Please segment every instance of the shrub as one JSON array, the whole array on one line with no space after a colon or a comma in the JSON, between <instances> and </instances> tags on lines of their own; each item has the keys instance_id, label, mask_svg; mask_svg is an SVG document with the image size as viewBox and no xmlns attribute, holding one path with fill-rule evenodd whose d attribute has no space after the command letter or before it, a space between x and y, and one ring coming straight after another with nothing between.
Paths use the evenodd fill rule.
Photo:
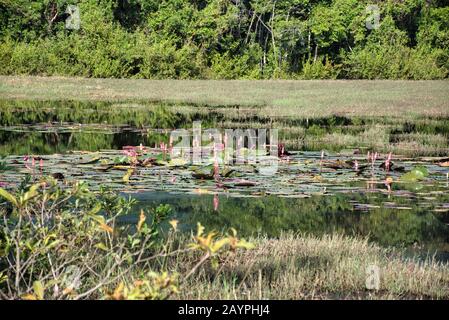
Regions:
<instances>
[{"instance_id":1,"label":"shrub","mask_svg":"<svg viewBox=\"0 0 449 320\"><path fill-rule=\"evenodd\" d=\"M182 288L183 280L188 278L207 262L211 262L213 267L217 267L222 256L241 248L250 248L251 244L237 238L234 232L224 237L219 237L215 232L205 234L203 227L198 223L198 232L187 246L181 243L175 248L175 244L179 239L176 222L171 220L172 230L165 234L161 233L161 224L169 217L170 207L162 205L147 212L142 211L136 224L124 224L119 218L130 213L135 201L130 199L125 199L103 188L97 195L90 192L86 184L77 182L70 185L61 185L52 178L45 178L36 184L30 185L26 182L14 194L0 188L0 199L5 199L6 203L0 203L0 297L4 299L82 299L86 298L119 299L165 299L177 293L178 288ZM166 266L166 258L183 252L193 257L199 257L197 263L180 275L169 273Z\"/></svg>"},{"instance_id":2,"label":"shrub","mask_svg":"<svg viewBox=\"0 0 449 320\"><path fill-rule=\"evenodd\" d=\"M212 58L211 72L213 78L222 79L234 79L238 78L253 79L260 79L264 70L260 70L259 62L262 54L258 48L254 47L250 47L249 49L243 51L243 53L233 54L230 51L223 54L215 53Z\"/></svg>"},{"instance_id":3,"label":"shrub","mask_svg":"<svg viewBox=\"0 0 449 320\"><path fill-rule=\"evenodd\" d=\"M340 65L332 65L329 59L326 57L323 59L318 59L315 61L309 58L303 63L303 67L301 72L299 78L308 80L313 79L335 79L338 77L340 70L339 71Z\"/></svg>"},{"instance_id":4,"label":"shrub","mask_svg":"<svg viewBox=\"0 0 449 320\"><path fill-rule=\"evenodd\" d=\"M203 76L203 67L202 55L198 48L192 45L186 45L179 49L169 40L165 40L154 44L145 44L145 41L142 37L141 43L145 49L142 55L142 63L139 77L163 79L166 78L176 79L199 78Z\"/></svg>"},{"instance_id":5,"label":"shrub","mask_svg":"<svg viewBox=\"0 0 449 320\"><path fill-rule=\"evenodd\" d=\"M74 1L80 7L81 29L66 31L63 13L67 4L64 0L34 1L31 6L21 1L4 1L0 5L0 74L56 75L111 78L168 78L183 79L192 78L221 79L271 79L275 78L326 79L345 78L368 79L439 79L449 77L448 26L449 9L436 2L430 3L420 0L378 2L381 15L380 28L369 31L365 24L370 15L366 10L366 2L353 0L309 1L297 5L293 11L289 5L271 9L262 1L244 1L239 6L218 0L197 2L193 1L168 0L159 5L157 1L132 0L124 3L107 0L94 0ZM50 23L51 10L59 11L57 19Z\"/></svg>"},{"instance_id":6,"label":"shrub","mask_svg":"<svg viewBox=\"0 0 449 320\"><path fill-rule=\"evenodd\" d=\"M441 50L436 50L430 51L423 48L412 49L404 46L392 46L370 45L362 49L355 50L344 58L344 67L347 77L355 79L442 79L448 76L448 70L439 63L440 57L445 53Z\"/></svg>"}]
</instances>

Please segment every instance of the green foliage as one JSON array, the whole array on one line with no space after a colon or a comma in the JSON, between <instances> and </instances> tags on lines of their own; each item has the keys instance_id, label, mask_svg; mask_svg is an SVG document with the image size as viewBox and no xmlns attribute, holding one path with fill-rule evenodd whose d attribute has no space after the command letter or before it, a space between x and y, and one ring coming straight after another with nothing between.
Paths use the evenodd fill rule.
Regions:
<instances>
[{"instance_id":1,"label":"green foliage","mask_svg":"<svg viewBox=\"0 0 449 320\"><path fill-rule=\"evenodd\" d=\"M238 2L224 0L188 1L174 0L152 1L134 0L81 0L71 3L79 5L81 17L81 30L65 30L65 9L69 3L65 0L48 0L20 1L0 0L0 73L10 75L23 74L126 78L186 78L234 79L299 78L308 79L343 78L436 79L447 78L449 67L449 7L440 5L438 1L411 0L377 2L381 15L380 29L368 30L365 25L369 1L343 0L322 1L294 0L283 1L257 0Z\"/></svg>"},{"instance_id":2,"label":"green foliage","mask_svg":"<svg viewBox=\"0 0 449 320\"><path fill-rule=\"evenodd\" d=\"M166 258L180 251L188 252L194 257L206 250L206 254L190 269L178 277L186 279L210 260L214 265L218 264L220 255L225 255L240 248L252 248L251 244L236 237L235 231L221 238L214 231L203 237L204 227L193 239L192 243L175 248L174 243L179 240L176 232L177 222L171 220L172 230L163 234L161 226L169 217L171 208L167 205L161 205L148 211L141 210L137 224L122 223L120 219L130 214L136 200L126 199L104 188L97 194L92 193L84 183L78 182L68 185L61 185L53 178L42 178L39 183L30 185L29 181L25 181L22 189L13 192L0 188L0 298L5 299L26 299L30 300L99 298L110 299L165 299L178 292L179 283L177 274L169 273L166 267Z\"/></svg>"},{"instance_id":3,"label":"green foliage","mask_svg":"<svg viewBox=\"0 0 449 320\"><path fill-rule=\"evenodd\" d=\"M415 182L423 179L428 176L428 169L422 166L418 166L414 168L414 169L407 173L401 176L400 180L406 182Z\"/></svg>"},{"instance_id":4,"label":"green foliage","mask_svg":"<svg viewBox=\"0 0 449 320\"><path fill-rule=\"evenodd\" d=\"M416 80L423 79L442 79L448 77L448 70L439 62L445 54L442 50L436 49L429 52L424 48L410 48L403 46L371 44L360 50L355 50L347 56L344 62L344 68L348 78L377 79L412 79Z\"/></svg>"},{"instance_id":5,"label":"green foliage","mask_svg":"<svg viewBox=\"0 0 449 320\"><path fill-rule=\"evenodd\" d=\"M217 53L212 59L212 63L211 70L214 77L222 79L236 79L240 78L253 79L258 79L262 77L261 70L257 66L257 62L262 54L257 47L253 47L244 52L240 55L231 55L229 52L222 55Z\"/></svg>"},{"instance_id":6,"label":"green foliage","mask_svg":"<svg viewBox=\"0 0 449 320\"><path fill-rule=\"evenodd\" d=\"M340 71L339 68L341 66L333 66L327 57L323 60L320 59L315 62L309 59L303 64L303 68L301 73L300 78L308 80L309 79L336 79Z\"/></svg>"},{"instance_id":7,"label":"green foliage","mask_svg":"<svg viewBox=\"0 0 449 320\"><path fill-rule=\"evenodd\" d=\"M186 45L181 48L177 49L175 45L169 40L162 40L146 48L142 55L139 76L145 78L168 79L179 79L196 78L200 76L204 67L201 55L197 47L190 45ZM141 46L146 46L143 42Z\"/></svg>"}]
</instances>

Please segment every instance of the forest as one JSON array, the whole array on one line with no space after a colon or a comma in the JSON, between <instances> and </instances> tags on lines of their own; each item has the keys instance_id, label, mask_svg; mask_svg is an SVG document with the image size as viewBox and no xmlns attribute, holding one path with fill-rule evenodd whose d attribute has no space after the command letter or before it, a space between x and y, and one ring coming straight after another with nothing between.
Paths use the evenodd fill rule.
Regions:
<instances>
[{"instance_id":1,"label":"forest","mask_svg":"<svg viewBox=\"0 0 449 320\"><path fill-rule=\"evenodd\" d=\"M444 79L449 76L449 3L445 0L204 0L0 0L0 74L7 75L75 76L101 78L189 79Z\"/></svg>"}]
</instances>

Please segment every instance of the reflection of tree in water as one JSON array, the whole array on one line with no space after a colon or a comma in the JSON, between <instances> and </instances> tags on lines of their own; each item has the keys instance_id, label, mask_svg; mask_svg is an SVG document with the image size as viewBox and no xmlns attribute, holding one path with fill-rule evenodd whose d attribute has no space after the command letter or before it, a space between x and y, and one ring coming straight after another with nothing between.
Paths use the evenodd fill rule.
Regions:
<instances>
[{"instance_id":1,"label":"reflection of tree in water","mask_svg":"<svg viewBox=\"0 0 449 320\"><path fill-rule=\"evenodd\" d=\"M70 150L80 150L97 151L101 149L111 149L113 145L113 135L109 134L101 133L73 133L72 141L72 145L69 145L68 148Z\"/></svg>"},{"instance_id":2,"label":"reflection of tree in water","mask_svg":"<svg viewBox=\"0 0 449 320\"><path fill-rule=\"evenodd\" d=\"M0 148L0 155L20 155L31 154L40 155L62 153L72 150L76 150L97 151L101 149L111 149L113 145L113 138L111 134L97 133L63 133L17 132L0 132L0 141L2 142Z\"/></svg>"},{"instance_id":3,"label":"reflection of tree in water","mask_svg":"<svg viewBox=\"0 0 449 320\"><path fill-rule=\"evenodd\" d=\"M177 218L190 228L194 229L197 221L201 221L206 227L218 230L225 230L233 226L243 235L255 235L260 234L272 237L277 237L283 232L299 232L317 235L336 233L367 236L378 243L386 245L410 245L416 243L449 243L449 228L441 221L442 217L433 215L430 208L420 208L418 204L408 199L394 199L399 204L403 202L413 209L406 210L383 208L381 203L387 199L380 197L374 200L358 194L349 196L342 195L315 197L304 199L279 198L272 196L257 198L232 198L220 197L220 206L218 212L214 212L212 196L193 197L183 196L176 199L171 204L177 214ZM368 211L355 211L349 200L381 206L381 208ZM441 203L442 199L436 202Z\"/></svg>"},{"instance_id":4,"label":"reflection of tree in water","mask_svg":"<svg viewBox=\"0 0 449 320\"><path fill-rule=\"evenodd\" d=\"M116 133L111 136L113 136L112 141L112 145L114 149L121 149L123 145L124 146L130 145L131 146L136 146L141 144L139 143L143 143L142 138L141 136L133 132L125 131L124 132Z\"/></svg>"},{"instance_id":5,"label":"reflection of tree in water","mask_svg":"<svg viewBox=\"0 0 449 320\"><path fill-rule=\"evenodd\" d=\"M139 128L146 126L157 128L171 128L180 127L182 123L187 120L179 114L174 113L164 106L160 105L150 105L140 104L130 106L126 104L121 105L108 102L68 101L24 101L0 100L0 125L7 126L29 124L73 123L108 125L129 125Z\"/></svg>"},{"instance_id":6,"label":"reflection of tree in water","mask_svg":"<svg viewBox=\"0 0 449 320\"><path fill-rule=\"evenodd\" d=\"M45 143L50 145L53 146L57 146L60 142L60 135L57 133L59 132L51 132L53 133L49 133L43 134L43 138ZM61 134L61 136L65 141L62 142L62 144L67 145L67 143L71 135L63 134Z\"/></svg>"}]
</instances>

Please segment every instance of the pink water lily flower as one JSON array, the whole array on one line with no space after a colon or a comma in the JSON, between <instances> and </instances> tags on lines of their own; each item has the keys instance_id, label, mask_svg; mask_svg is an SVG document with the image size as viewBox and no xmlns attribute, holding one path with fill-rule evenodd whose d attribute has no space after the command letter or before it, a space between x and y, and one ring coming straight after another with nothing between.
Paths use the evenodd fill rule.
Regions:
<instances>
[{"instance_id":1,"label":"pink water lily flower","mask_svg":"<svg viewBox=\"0 0 449 320\"><path fill-rule=\"evenodd\" d=\"M215 160L214 165L214 177L217 182L219 179L219 167L218 162L219 161Z\"/></svg>"},{"instance_id":2,"label":"pink water lily flower","mask_svg":"<svg viewBox=\"0 0 449 320\"><path fill-rule=\"evenodd\" d=\"M388 156L385 162L385 167L386 171L389 171L392 157L392 153L391 151L388 155Z\"/></svg>"},{"instance_id":3,"label":"pink water lily flower","mask_svg":"<svg viewBox=\"0 0 449 320\"><path fill-rule=\"evenodd\" d=\"M129 157L133 157L133 158L138 156L138 154L136 150L136 147L130 146L124 146L122 152L125 155Z\"/></svg>"},{"instance_id":4,"label":"pink water lily flower","mask_svg":"<svg viewBox=\"0 0 449 320\"><path fill-rule=\"evenodd\" d=\"M219 199L218 194L215 194L214 197L213 201L214 211L218 211L219 203Z\"/></svg>"},{"instance_id":5,"label":"pink water lily flower","mask_svg":"<svg viewBox=\"0 0 449 320\"><path fill-rule=\"evenodd\" d=\"M23 159L25 162L25 166L28 170L32 171L34 169L35 165L35 161L34 157L32 157L28 155L27 155L23 157ZM32 159L32 162L30 167L29 160Z\"/></svg>"}]
</instances>

